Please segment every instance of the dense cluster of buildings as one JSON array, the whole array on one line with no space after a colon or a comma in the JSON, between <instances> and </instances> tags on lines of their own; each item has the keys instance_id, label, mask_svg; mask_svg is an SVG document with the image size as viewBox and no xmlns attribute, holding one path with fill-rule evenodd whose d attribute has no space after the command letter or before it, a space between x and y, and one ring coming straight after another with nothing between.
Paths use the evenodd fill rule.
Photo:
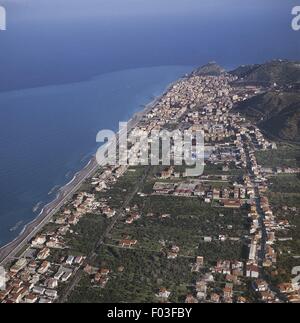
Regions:
<instances>
[{"instance_id":1,"label":"dense cluster of buildings","mask_svg":"<svg viewBox=\"0 0 300 323\"><path fill-rule=\"evenodd\" d=\"M81 218L90 214L99 214L109 218L115 215L116 211L109 206L108 200L95 198L97 193L106 189L111 185L116 182L118 178L124 174L125 169L122 167L107 167L103 169L99 175L92 178L90 182L96 193L90 193L81 191L75 195L72 199L51 221L53 225L39 233L34 237L26 247L19 259L10 265L6 279L6 289L0 292L0 301L8 303L51 303L56 301L59 296L58 292L60 284L66 284L70 279L84 264L87 255L74 256L69 254L68 245L65 238L67 234L76 234L74 230ZM103 287L108 280L108 276L102 272L101 277L95 276L95 282ZM57 261L52 259L53 251L62 250L64 255Z\"/></svg>"}]
</instances>

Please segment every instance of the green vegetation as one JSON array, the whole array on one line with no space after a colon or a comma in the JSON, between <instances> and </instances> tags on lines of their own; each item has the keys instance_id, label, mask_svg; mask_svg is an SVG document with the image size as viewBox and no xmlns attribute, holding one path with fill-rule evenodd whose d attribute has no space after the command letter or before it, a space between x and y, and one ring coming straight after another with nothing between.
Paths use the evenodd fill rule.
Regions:
<instances>
[{"instance_id":1,"label":"green vegetation","mask_svg":"<svg viewBox=\"0 0 300 323\"><path fill-rule=\"evenodd\" d=\"M289 193L291 193L300 192L300 175L298 174L281 174L271 179L271 187L270 187L272 192Z\"/></svg>"},{"instance_id":2,"label":"green vegetation","mask_svg":"<svg viewBox=\"0 0 300 323\"><path fill-rule=\"evenodd\" d=\"M236 110L244 115L253 122L257 123L259 127L273 137L283 140L296 142L300 142L300 131L299 127L300 115L300 93L296 91L271 91L251 98L241 103L237 106Z\"/></svg>"},{"instance_id":3,"label":"green vegetation","mask_svg":"<svg viewBox=\"0 0 300 323\"><path fill-rule=\"evenodd\" d=\"M295 62L282 60L274 60L263 64L259 64L243 66L239 67L230 73L247 82L263 83L263 82L272 84L275 83L282 85L293 83L300 83L300 66L299 62Z\"/></svg>"},{"instance_id":4,"label":"green vegetation","mask_svg":"<svg viewBox=\"0 0 300 323\"><path fill-rule=\"evenodd\" d=\"M204 175L228 175L233 177L236 178L243 176L245 173L245 169L240 169L236 168L234 164L232 162L229 166L227 171L223 170L223 164L216 164L206 163L205 167L204 168Z\"/></svg>"},{"instance_id":5,"label":"green vegetation","mask_svg":"<svg viewBox=\"0 0 300 323\"><path fill-rule=\"evenodd\" d=\"M162 286L171 290L170 302L184 302L186 295L194 290L195 281L204 273L206 269L214 265L218 259L240 260L247 256L248 249L242 237L246 235L249 229L246 209L235 210L213 207L196 197L155 196L150 194L143 197L136 195L130 203L130 207L135 207L142 217L131 224L126 224L125 216L117 222L114 228L106 238L97 255L90 264L98 268L109 268L112 272L108 283L104 289L93 285L93 276L84 275L79 284L72 293L68 301L73 302L155 302L160 301L155 295ZM107 220L98 215L87 215L79 224L76 230L77 236L69 241L73 252L77 251L86 252L93 249L93 241L97 241L97 232L102 232L103 228L107 227ZM128 172L116 185L113 189L101 194L102 197L114 194L113 198L108 201L114 205L120 205L128 191L124 192L124 187L133 187L142 174L138 168L133 172ZM158 167L152 167L141 191L151 193ZM199 273L192 273L191 268L196 256L204 256L205 266ZM137 244L129 249L119 248L119 241L126 238L137 240ZM176 259L167 259L167 254L174 244L180 248ZM219 241L219 234L234 238L238 237L237 241ZM213 238L212 242L204 242L204 236L209 236ZM87 243L81 247L81 238ZM161 216L169 213L169 217ZM120 267L125 269L120 271Z\"/></svg>"},{"instance_id":6,"label":"green vegetation","mask_svg":"<svg viewBox=\"0 0 300 323\"><path fill-rule=\"evenodd\" d=\"M111 220L109 220L100 215L94 215L90 214L82 218L79 222L73 229L75 233L68 233L66 237L66 243L70 248L70 253L73 254L78 253L83 255L87 255L91 253L95 248L96 244L104 233L107 227Z\"/></svg>"},{"instance_id":7,"label":"green vegetation","mask_svg":"<svg viewBox=\"0 0 300 323\"><path fill-rule=\"evenodd\" d=\"M276 236L280 239L288 239L292 238L292 240L283 241L277 240L275 247L278 255L277 264L277 272L270 270L268 272L269 277L273 284L285 283L290 281L293 278L291 274L292 268L300 265L300 259L297 257L300 256L300 233L299 229L300 225L299 211L300 205L300 179L299 174L294 174L292 175L279 175L271 179L272 185L271 184L269 195L273 210L278 220L287 220L291 226L289 229L277 231Z\"/></svg>"},{"instance_id":8,"label":"green vegetation","mask_svg":"<svg viewBox=\"0 0 300 323\"><path fill-rule=\"evenodd\" d=\"M287 141L300 142L300 130L299 126L300 116L300 94L298 90L290 88L289 89L273 90L251 98L239 104L236 108L237 111L243 114L249 119L257 124L264 131L268 133L271 137ZM281 61L272 61L265 64L259 65L242 66L231 72L234 75L238 76L240 81L253 83L264 83L271 84L276 83L285 86L291 84L300 83L300 66L299 62Z\"/></svg>"},{"instance_id":9,"label":"green vegetation","mask_svg":"<svg viewBox=\"0 0 300 323\"><path fill-rule=\"evenodd\" d=\"M74 290L69 300L71 302L117 302L156 302L159 300L155 295L161 287L169 288L172 293L170 297L170 301L177 302L184 302L186 296L195 280L199 274L192 273L190 265L193 261L188 258L179 258L175 260L168 260L160 254L156 254L151 252L136 250L126 250L103 246L100 251L97 259L93 265L103 268L111 268L110 280L104 289L92 286L91 279L87 276L81 281L79 286ZM124 266L124 271L119 273L118 269L120 266Z\"/></svg>"},{"instance_id":10,"label":"green vegetation","mask_svg":"<svg viewBox=\"0 0 300 323\"><path fill-rule=\"evenodd\" d=\"M125 200L134 190L138 181L141 177L145 170L143 167L131 167L121 178L108 189L105 191L95 193L97 200L99 200L103 198L109 201L110 208L115 208L117 209L121 207Z\"/></svg>"},{"instance_id":11,"label":"green vegetation","mask_svg":"<svg viewBox=\"0 0 300 323\"><path fill-rule=\"evenodd\" d=\"M219 76L225 72L225 69L220 66L214 62L211 62L195 70L192 74L196 76Z\"/></svg>"},{"instance_id":12,"label":"green vegetation","mask_svg":"<svg viewBox=\"0 0 300 323\"><path fill-rule=\"evenodd\" d=\"M246 235L248 230L247 214L247 210L234 210L215 208L208 204L202 202L197 198L176 197L168 196L148 196L143 198L137 197L132 201L132 206L136 205L143 217L130 225L125 223L125 220L119 223L115 228L111 237L112 241L108 242L114 244L121 239L128 236L133 239L138 240L137 248L158 251L162 248L162 241L165 245L174 244L180 246L180 255L189 256L196 256L205 252L207 256L207 261L213 264L215 260L226 254L225 250L228 249L234 252L232 246L228 247L220 247L218 242L214 242L199 246L203 240L204 236L211 236L218 239L218 235L226 235L230 237L240 237ZM233 258L231 253L228 254L229 258L238 259L237 254L241 257L242 249L242 243L239 241L230 243L239 247ZM162 214L168 214L170 217L162 218ZM154 215L150 217L146 216L152 213Z\"/></svg>"},{"instance_id":13,"label":"green vegetation","mask_svg":"<svg viewBox=\"0 0 300 323\"><path fill-rule=\"evenodd\" d=\"M280 167L300 167L300 146L296 145L286 144L278 144L278 149L273 150L261 151L256 151L257 162L261 165L265 167L273 167L271 168Z\"/></svg>"},{"instance_id":14,"label":"green vegetation","mask_svg":"<svg viewBox=\"0 0 300 323\"><path fill-rule=\"evenodd\" d=\"M288 175L279 175L271 179L272 186L271 184L269 195L270 199L272 205L277 209L283 206L294 207L300 208L300 181L299 174L290 174Z\"/></svg>"}]
</instances>

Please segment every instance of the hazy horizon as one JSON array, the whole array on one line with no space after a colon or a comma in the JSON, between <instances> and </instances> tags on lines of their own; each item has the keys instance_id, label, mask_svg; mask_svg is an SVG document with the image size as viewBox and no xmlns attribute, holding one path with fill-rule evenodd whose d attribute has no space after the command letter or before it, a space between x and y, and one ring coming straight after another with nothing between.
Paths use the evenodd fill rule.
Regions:
<instances>
[{"instance_id":1,"label":"hazy horizon","mask_svg":"<svg viewBox=\"0 0 300 323\"><path fill-rule=\"evenodd\" d=\"M240 64L259 63L273 58L300 59L299 33L292 30L291 25L291 8L298 3L294 0L283 1L275 0L243 2L236 0L188 0L184 1L174 0L88 0L84 1L34 0L19 1L4 0L0 2L7 9L7 31L0 33L0 91L85 80L93 76L109 72L133 68L170 65L201 65L213 60L229 69Z\"/></svg>"}]
</instances>

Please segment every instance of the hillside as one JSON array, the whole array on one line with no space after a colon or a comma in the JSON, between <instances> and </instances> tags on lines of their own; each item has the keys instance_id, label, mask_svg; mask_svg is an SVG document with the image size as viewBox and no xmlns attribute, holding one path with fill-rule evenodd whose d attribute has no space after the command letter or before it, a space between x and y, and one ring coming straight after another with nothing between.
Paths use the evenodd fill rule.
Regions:
<instances>
[{"instance_id":1,"label":"hillside","mask_svg":"<svg viewBox=\"0 0 300 323\"><path fill-rule=\"evenodd\" d=\"M241 113L249 119L258 124L259 127L274 136L282 140L295 141L300 142L300 92L275 91L271 91L266 93L262 94L240 103L235 109L237 111Z\"/></svg>"},{"instance_id":2,"label":"hillside","mask_svg":"<svg viewBox=\"0 0 300 323\"><path fill-rule=\"evenodd\" d=\"M267 83L271 84L276 83L279 85L285 85L295 83L300 83L300 62L295 62L283 60L275 60L265 63L266 64L246 65L242 66L230 72L232 74L239 77L239 81L255 83Z\"/></svg>"},{"instance_id":3,"label":"hillside","mask_svg":"<svg viewBox=\"0 0 300 323\"><path fill-rule=\"evenodd\" d=\"M219 76L227 71L224 69L215 62L211 62L197 69L192 72L192 75L199 76Z\"/></svg>"}]
</instances>

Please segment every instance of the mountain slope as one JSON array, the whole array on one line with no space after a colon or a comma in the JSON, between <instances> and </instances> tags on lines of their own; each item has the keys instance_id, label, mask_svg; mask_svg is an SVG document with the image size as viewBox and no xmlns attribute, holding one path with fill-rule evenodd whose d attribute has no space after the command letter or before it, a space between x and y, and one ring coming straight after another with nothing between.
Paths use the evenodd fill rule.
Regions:
<instances>
[{"instance_id":1,"label":"mountain slope","mask_svg":"<svg viewBox=\"0 0 300 323\"><path fill-rule=\"evenodd\" d=\"M224 69L215 62L211 62L197 69L192 72L192 75L197 76L219 76L227 71Z\"/></svg>"},{"instance_id":2,"label":"mountain slope","mask_svg":"<svg viewBox=\"0 0 300 323\"><path fill-rule=\"evenodd\" d=\"M267 83L271 84L276 83L279 85L287 85L293 83L300 83L300 62L295 62L283 60L276 60L262 64L250 65L242 66L230 72L233 75L239 77L239 81L247 82L262 83Z\"/></svg>"},{"instance_id":3,"label":"mountain slope","mask_svg":"<svg viewBox=\"0 0 300 323\"><path fill-rule=\"evenodd\" d=\"M292 141L300 141L300 92L276 91L269 91L271 92L264 93L238 104L234 111L239 112L252 121L258 124L259 127L274 136L280 139Z\"/></svg>"}]
</instances>

